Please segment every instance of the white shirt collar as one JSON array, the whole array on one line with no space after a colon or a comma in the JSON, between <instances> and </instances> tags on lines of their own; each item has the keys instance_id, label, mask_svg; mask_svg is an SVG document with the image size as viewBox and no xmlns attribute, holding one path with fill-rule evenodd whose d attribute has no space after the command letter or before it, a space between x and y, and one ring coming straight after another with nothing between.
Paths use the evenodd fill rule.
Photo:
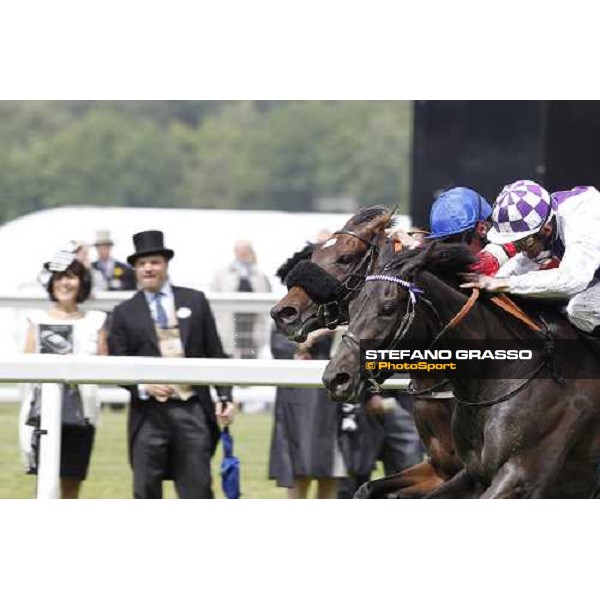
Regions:
<instances>
[{"instance_id":1,"label":"white shirt collar","mask_svg":"<svg viewBox=\"0 0 600 600\"><path fill-rule=\"evenodd\" d=\"M168 279L163 285L160 290L160 292L164 297L169 298L173 298L173 289ZM149 292L144 289L144 294L146 299L149 304L154 300L155 296L155 292Z\"/></svg>"}]
</instances>

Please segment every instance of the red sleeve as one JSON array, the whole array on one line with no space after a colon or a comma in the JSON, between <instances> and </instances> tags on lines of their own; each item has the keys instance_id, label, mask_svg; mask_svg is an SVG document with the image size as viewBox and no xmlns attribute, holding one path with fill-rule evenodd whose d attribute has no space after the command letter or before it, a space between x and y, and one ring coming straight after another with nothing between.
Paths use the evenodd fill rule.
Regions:
<instances>
[{"instance_id":1,"label":"red sleeve","mask_svg":"<svg viewBox=\"0 0 600 600\"><path fill-rule=\"evenodd\" d=\"M478 262L473 265L472 268L473 271L482 274L490 276L494 275L498 270L500 265L496 257L491 254L487 252L482 251L477 254Z\"/></svg>"},{"instance_id":2,"label":"red sleeve","mask_svg":"<svg viewBox=\"0 0 600 600\"><path fill-rule=\"evenodd\" d=\"M473 267L473 271L486 275L491 276L495 275L501 266L511 258L516 255L517 251L513 244L504 244L502 246L491 244L481 250L477 255L478 261Z\"/></svg>"}]
</instances>

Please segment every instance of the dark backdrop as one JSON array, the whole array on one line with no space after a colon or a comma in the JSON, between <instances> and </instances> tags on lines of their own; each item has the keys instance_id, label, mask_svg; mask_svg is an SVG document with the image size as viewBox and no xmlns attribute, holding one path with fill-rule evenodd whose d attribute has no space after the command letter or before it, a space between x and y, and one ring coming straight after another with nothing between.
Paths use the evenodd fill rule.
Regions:
<instances>
[{"instance_id":1,"label":"dark backdrop","mask_svg":"<svg viewBox=\"0 0 600 600\"><path fill-rule=\"evenodd\" d=\"M414 109L413 155L410 211L414 224L428 225L430 208L436 194L449 187L462 185L476 189L492 203L504 184L521 178L534 179L553 191L570 188L576 185L600 185L600 101L416 101Z\"/></svg>"}]
</instances>

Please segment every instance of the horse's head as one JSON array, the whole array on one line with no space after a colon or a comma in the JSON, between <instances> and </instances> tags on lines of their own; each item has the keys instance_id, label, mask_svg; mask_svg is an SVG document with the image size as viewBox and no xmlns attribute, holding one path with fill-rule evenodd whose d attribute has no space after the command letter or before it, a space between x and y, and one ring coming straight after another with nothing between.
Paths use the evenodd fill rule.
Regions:
<instances>
[{"instance_id":1,"label":"horse's head","mask_svg":"<svg viewBox=\"0 0 600 600\"><path fill-rule=\"evenodd\" d=\"M393 212L383 207L375 206L360 211L327 241L314 247L309 260L300 260L284 273L289 292L271 311L271 315L280 331L295 341L302 342L311 331L325 327L333 329L339 324L347 321L348 304L361 288L365 277L372 269L385 236L384 231L391 223Z\"/></svg>"},{"instance_id":2,"label":"horse's head","mask_svg":"<svg viewBox=\"0 0 600 600\"><path fill-rule=\"evenodd\" d=\"M323 383L328 389L333 400L347 401L357 398L362 388L360 365L360 340L369 340L369 348L380 350L393 348L402 340L410 339L423 341L432 337L442 326L439 315L429 304L423 308L424 302L420 301L421 296L426 295L427 282L426 271L445 277L455 276L468 270L475 259L472 253L465 246L456 244L432 244L422 249L412 250L399 253L384 252L373 274L366 278L365 284L357 298L350 306L350 325L335 356L329 363L323 375Z\"/></svg>"}]
</instances>

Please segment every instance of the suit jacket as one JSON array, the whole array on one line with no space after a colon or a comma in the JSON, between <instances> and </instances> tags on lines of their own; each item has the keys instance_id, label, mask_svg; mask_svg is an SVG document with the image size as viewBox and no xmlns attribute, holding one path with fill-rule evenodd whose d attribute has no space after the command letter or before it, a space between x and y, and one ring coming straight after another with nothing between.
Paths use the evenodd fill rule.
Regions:
<instances>
[{"instance_id":1,"label":"suit jacket","mask_svg":"<svg viewBox=\"0 0 600 600\"><path fill-rule=\"evenodd\" d=\"M134 296L116 307L108 337L109 351L111 355L122 356L161 356L154 322L143 292L139 291ZM187 307L191 312L190 317L178 319L183 348L186 357L203 358L201 357L228 358L223 350L209 303L202 292L186 288L172 286L176 313L180 308ZM129 416L129 448L131 453L131 443L149 410L149 401L140 399L137 385L126 386L131 396ZM205 386L193 386L194 392L198 397L207 416L214 452L220 434L215 415L214 405L211 399L209 389ZM230 393L231 387L220 387L216 389L220 393Z\"/></svg>"},{"instance_id":2,"label":"suit jacket","mask_svg":"<svg viewBox=\"0 0 600 600\"><path fill-rule=\"evenodd\" d=\"M130 290L134 290L137 288L135 274L133 270L129 265L113 259L114 263L113 271L109 275L107 282L108 288L111 291ZM92 263L92 268L100 272L104 279L105 275L100 266L99 260Z\"/></svg>"}]
</instances>

